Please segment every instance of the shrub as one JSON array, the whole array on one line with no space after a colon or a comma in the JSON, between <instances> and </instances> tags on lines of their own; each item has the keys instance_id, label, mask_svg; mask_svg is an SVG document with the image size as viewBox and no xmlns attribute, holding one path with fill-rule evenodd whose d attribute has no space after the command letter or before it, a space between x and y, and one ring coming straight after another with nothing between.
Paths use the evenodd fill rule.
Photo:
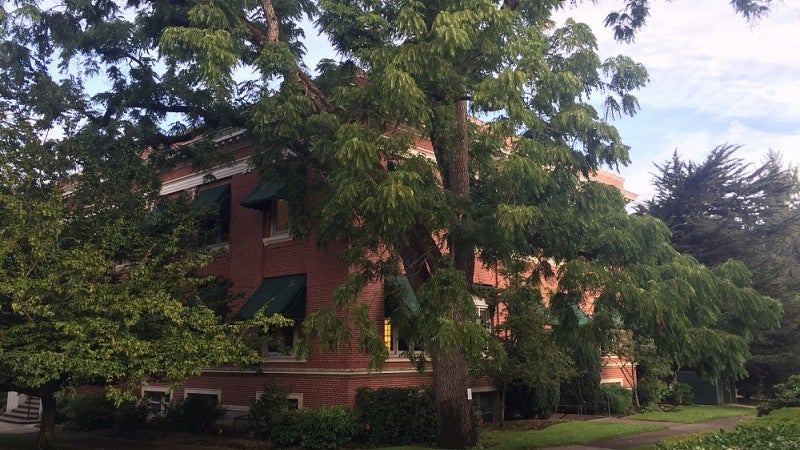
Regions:
<instances>
[{"instance_id":1,"label":"shrub","mask_svg":"<svg viewBox=\"0 0 800 450\"><path fill-rule=\"evenodd\" d=\"M130 435L135 433L142 429L147 423L147 419L150 411L147 402L141 401L136 402L123 402L115 412L114 422L113 426L115 433L122 435Z\"/></svg>"},{"instance_id":2,"label":"shrub","mask_svg":"<svg viewBox=\"0 0 800 450\"><path fill-rule=\"evenodd\" d=\"M632 392L620 385L616 384L606 384L601 385L601 389L607 401L608 411L611 414L625 414L629 412L632 406Z\"/></svg>"},{"instance_id":3,"label":"shrub","mask_svg":"<svg viewBox=\"0 0 800 450\"><path fill-rule=\"evenodd\" d=\"M436 434L436 410L434 396L431 389L422 390L411 388L384 388L373 390L366 388L361 388L356 392L355 407L355 414L368 431L364 434L367 442L372 445L402 445L434 442Z\"/></svg>"},{"instance_id":4,"label":"shrub","mask_svg":"<svg viewBox=\"0 0 800 450\"><path fill-rule=\"evenodd\" d=\"M659 404L664 400L668 392L669 387L667 383L656 378L649 379L646 379L639 382L637 387L640 404L646 406Z\"/></svg>"},{"instance_id":5,"label":"shrub","mask_svg":"<svg viewBox=\"0 0 800 450\"><path fill-rule=\"evenodd\" d=\"M353 441L360 429L360 424L353 412L342 406L323 408L315 410L302 410L303 419L299 422L303 425L303 433L300 443L302 447L309 449L339 448Z\"/></svg>"},{"instance_id":6,"label":"shrub","mask_svg":"<svg viewBox=\"0 0 800 450\"><path fill-rule=\"evenodd\" d=\"M348 408L342 406L314 409L283 411L275 422L276 428L270 432L272 444L278 447L292 447L299 446L308 449L340 448L352 442L359 435L360 423L356 417Z\"/></svg>"},{"instance_id":7,"label":"shrub","mask_svg":"<svg viewBox=\"0 0 800 450\"><path fill-rule=\"evenodd\" d=\"M106 397L104 393L91 393L73 398L67 402L62 411L65 417L64 429L78 431L86 431L95 429L112 428L115 422L115 408L113 402Z\"/></svg>"},{"instance_id":8,"label":"shrub","mask_svg":"<svg viewBox=\"0 0 800 450\"><path fill-rule=\"evenodd\" d=\"M577 342L574 347L572 356L577 370L576 376L563 383L560 391L561 403L568 405L583 405L587 413L604 412L607 406L603 392L600 387L601 373L601 354L598 348L585 342Z\"/></svg>"},{"instance_id":9,"label":"shrub","mask_svg":"<svg viewBox=\"0 0 800 450\"><path fill-rule=\"evenodd\" d=\"M289 391L280 386L273 384L266 384L263 393L251 407L248 415L249 431L252 437L258 439L272 439L271 433L275 430L278 430L280 425L284 424L285 420L286 411L289 405L287 397Z\"/></svg>"},{"instance_id":10,"label":"shrub","mask_svg":"<svg viewBox=\"0 0 800 450\"><path fill-rule=\"evenodd\" d=\"M748 450L758 450L768 448L774 450L792 450L800 448L800 410L781 410L775 411L776 417L765 416L737 426L732 430L723 430L699 434L682 436L665 439L656 445L659 450L729 449ZM784 411L788 414L777 414Z\"/></svg>"},{"instance_id":11,"label":"shrub","mask_svg":"<svg viewBox=\"0 0 800 450\"><path fill-rule=\"evenodd\" d=\"M506 416L512 418L532 418L547 419L554 413L558 406L560 395L560 390L559 386L553 386L541 385L531 386L521 383L515 383L509 385L506 391Z\"/></svg>"},{"instance_id":12,"label":"shrub","mask_svg":"<svg viewBox=\"0 0 800 450\"><path fill-rule=\"evenodd\" d=\"M176 431L183 431L193 433L213 433L216 429L216 422L223 418L225 414L225 409L219 406L216 396L198 395L189 395L182 401L171 402L167 407L165 418L166 425Z\"/></svg>"},{"instance_id":13,"label":"shrub","mask_svg":"<svg viewBox=\"0 0 800 450\"><path fill-rule=\"evenodd\" d=\"M795 407L800 407L800 375L791 375L786 382L778 384L774 386L775 393L775 397L759 405L758 410L758 415L760 416L768 414L772 411L780 408Z\"/></svg>"},{"instance_id":14,"label":"shrub","mask_svg":"<svg viewBox=\"0 0 800 450\"><path fill-rule=\"evenodd\" d=\"M670 385L665 398L666 402L676 405L691 405L693 402L693 394L692 387L685 383L676 382Z\"/></svg>"}]
</instances>

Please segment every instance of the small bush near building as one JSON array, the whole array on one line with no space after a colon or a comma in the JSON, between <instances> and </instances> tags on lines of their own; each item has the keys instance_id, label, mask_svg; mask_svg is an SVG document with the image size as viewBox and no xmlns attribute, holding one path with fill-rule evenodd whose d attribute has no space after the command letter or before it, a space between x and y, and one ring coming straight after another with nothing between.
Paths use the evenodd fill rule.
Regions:
<instances>
[{"instance_id":1,"label":"small bush near building","mask_svg":"<svg viewBox=\"0 0 800 450\"><path fill-rule=\"evenodd\" d=\"M688 406L693 404L693 393L692 388L689 384L676 382L671 384L665 398L666 402L676 405L684 405Z\"/></svg>"},{"instance_id":2,"label":"small bush near building","mask_svg":"<svg viewBox=\"0 0 800 450\"><path fill-rule=\"evenodd\" d=\"M335 407L325 407L317 409L285 410L272 422L276 427L268 433L269 439L275 447L295 447L299 446L306 449L321 449L340 448L351 443L359 436L361 425L359 421L348 408L341 406Z\"/></svg>"},{"instance_id":3,"label":"small bush near building","mask_svg":"<svg viewBox=\"0 0 800 450\"><path fill-rule=\"evenodd\" d=\"M792 375L785 383L781 383L774 386L775 396L758 406L758 415L760 416L769 414L772 411L780 408L795 407L800 407L800 375Z\"/></svg>"},{"instance_id":4,"label":"small bush near building","mask_svg":"<svg viewBox=\"0 0 800 450\"><path fill-rule=\"evenodd\" d=\"M113 428L116 434L129 434L139 430L146 424L148 411L147 405L141 402L126 401L117 406L101 392L97 392L72 398L66 401L60 408L60 412L64 417L64 428L73 431L87 431L97 429L106 429Z\"/></svg>"},{"instance_id":5,"label":"small bush near building","mask_svg":"<svg viewBox=\"0 0 800 450\"><path fill-rule=\"evenodd\" d=\"M375 390L362 388L356 392L355 407L355 414L362 423L365 430L364 437L367 443L374 445L404 445L434 442L436 435L436 420L434 395L431 389L421 390L413 388L383 388Z\"/></svg>"},{"instance_id":6,"label":"small bush near building","mask_svg":"<svg viewBox=\"0 0 800 450\"><path fill-rule=\"evenodd\" d=\"M132 435L138 432L146 426L148 417L150 411L149 406L146 402L142 401L136 402L124 402L116 409L113 427L116 434L125 436Z\"/></svg>"},{"instance_id":7,"label":"small bush near building","mask_svg":"<svg viewBox=\"0 0 800 450\"><path fill-rule=\"evenodd\" d=\"M164 420L167 427L175 431L179 431L200 434L209 434L216 431L216 423L224 417L225 413L225 409L220 406L216 396L190 394L182 401L173 402L168 405Z\"/></svg>"},{"instance_id":8,"label":"small bush near building","mask_svg":"<svg viewBox=\"0 0 800 450\"><path fill-rule=\"evenodd\" d=\"M292 410L287 396L288 392L285 388L272 384L267 384L260 398L251 406L248 418L251 437L258 439L271 441L275 447L290 447L301 446L308 449L339 448L352 442L360 436L361 422L347 407L334 407L315 409Z\"/></svg>"},{"instance_id":9,"label":"small bush near building","mask_svg":"<svg viewBox=\"0 0 800 450\"><path fill-rule=\"evenodd\" d=\"M618 384L605 384L601 385L601 389L607 401L608 408L608 412L613 415L626 414L632 409L632 392L629 390Z\"/></svg>"},{"instance_id":10,"label":"small bush near building","mask_svg":"<svg viewBox=\"0 0 800 450\"><path fill-rule=\"evenodd\" d=\"M669 390L668 384L656 378L652 378L648 379L642 380L637 384L637 389L640 403L644 408L657 409L657 405L665 399Z\"/></svg>"},{"instance_id":11,"label":"small bush near building","mask_svg":"<svg viewBox=\"0 0 800 450\"><path fill-rule=\"evenodd\" d=\"M272 439L272 432L279 429L286 421L287 410L289 409L288 395L289 391L280 386L273 384L268 384L264 386L263 393L251 407L248 415L249 431L251 436L256 439L265 440Z\"/></svg>"},{"instance_id":12,"label":"small bush near building","mask_svg":"<svg viewBox=\"0 0 800 450\"><path fill-rule=\"evenodd\" d=\"M560 397L560 387L557 385L553 386L543 385L530 386L522 383L514 383L509 385L506 391L506 418L512 419L514 418L527 419L536 418L546 420L555 412L558 406Z\"/></svg>"},{"instance_id":13,"label":"small bush near building","mask_svg":"<svg viewBox=\"0 0 800 450\"><path fill-rule=\"evenodd\" d=\"M62 410L65 417L64 429L75 431L86 431L96 429L112 428L115 422L115 415L116 409L112 401L107 398L104 393L92 393L71 398L65 405Z\"/></svg>"},{"instance_id":14,"label":"small bush near building","mask_svg":"<svg viewBox=\"0 0 800 450\"><path fill-rule=\"evenodd\" d=\"M763 449L780 450L795 450L800 448L800 409L796 408L779 409L769 415L758 418L752 421L738 425L733 430L723 430L699 434L674 437L663 440L657 444L657 449L662 450L730 449L747 450L759 450Z\"/></svg>"}]
</instances>

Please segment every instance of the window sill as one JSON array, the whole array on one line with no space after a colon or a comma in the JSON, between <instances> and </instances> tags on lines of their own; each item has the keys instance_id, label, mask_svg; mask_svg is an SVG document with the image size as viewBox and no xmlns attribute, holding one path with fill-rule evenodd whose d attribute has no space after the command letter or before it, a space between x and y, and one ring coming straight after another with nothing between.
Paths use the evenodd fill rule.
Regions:
<instances>
[{"instance_id":1,"label":"window sill","mask_svg":"<svg viewBox=\"0 0 800 450\"><path fill-rule=\"evenodd\" d=\"M204 247L209 251L216 253L221 253L228 252L230 249L230 245L227 241L222 243L208 245Z\"/></svg>"},{"instance_id":2,"label":"window sill","mask_svg":"<svg viewBox=\"0 0 800 450\"><path fill-rule=\"evenodd\" d=\"M262 355L262 356L267 364L271 362L280 362L305 363L308 361L305 359L299 359L294 355L288 355L280 353L266 353Z\"/></svg>"},{"instance_id":3,"label":"window sill","mask_svg":"<svg viewBox=\"0 0 800 450\"><path fill-rule=\"evenodd\" d=\"M267 237L263 238L262 241L263 245L266 246L279 243L291 241L292 239L290 234L279 234L281 235Z\"/></svg>"}]
</instances>

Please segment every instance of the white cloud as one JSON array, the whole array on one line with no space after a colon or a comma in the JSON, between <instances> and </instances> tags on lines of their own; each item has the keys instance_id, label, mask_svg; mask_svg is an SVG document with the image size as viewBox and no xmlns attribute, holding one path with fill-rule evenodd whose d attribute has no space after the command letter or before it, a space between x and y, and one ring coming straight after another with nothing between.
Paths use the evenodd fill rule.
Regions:
<instances>
[{"instance_id":1,"label":"white cloud","mask_svg":"<svg viewBox=\"0 0 800 450\"><path fill-rule=\"evenodd\" d=\"M559 17L571 16L590 25L597 36L602 58L625 53L648 68L651 83L638 93L644 117L623 120L619 124L623 137L632 147L632 165L620 171L626 178L626 187L646 198L652 197L651 174L655 169L653 163L669 159L675 149L686 159L702 160L712 148L725 143L743 145L738 155L752 162L760 162L768 149L781 151L785 161L800 165L800 32L800 5L798 1L774 2L770 14L754 25L735 13L727 0L699 1L694 0L652 1L651 15L633 44L614 43L612 30L603 27L602 22L607 13L620 7L621 1L599 1L595 6L583 1L577 8L560 12Z\"/></svg>"}]
</instances>

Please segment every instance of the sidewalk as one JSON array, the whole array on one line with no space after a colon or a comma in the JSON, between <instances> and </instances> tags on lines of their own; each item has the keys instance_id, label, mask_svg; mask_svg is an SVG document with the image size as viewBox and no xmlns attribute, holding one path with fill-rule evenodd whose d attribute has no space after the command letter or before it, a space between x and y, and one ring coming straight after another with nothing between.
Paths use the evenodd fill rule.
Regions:
<instances>
[{"instance_id":1,"label":"sidewalk","mask_svg":"<svg viewBox=\"0 0 800 450\"><path fill-rule=\"evenodd\" d=\"M39 432L39 428L38 424L19 424L4 422L0 421L0 434L22 434L37 433Z\"/></svg>"},{"instance_id":2,"label":"sidewalk","mask_svg":"<svg viewBox=\"0 0 800 450\"><path fill-rule=\"evenodd\" d=\"M596 442L586 445L580 445L546 448L540 450L599 450L622 449L636 449L654 444L664 438L677 435L690 434L705 431L731 428L740 423L752 419L752 417L738 417L700 423L690 424L634 420L623 418L606 417L592 420L599 422L624 423L648 423L668 427L667 429L631 436Z\"/></svg>"}]
</instances>

